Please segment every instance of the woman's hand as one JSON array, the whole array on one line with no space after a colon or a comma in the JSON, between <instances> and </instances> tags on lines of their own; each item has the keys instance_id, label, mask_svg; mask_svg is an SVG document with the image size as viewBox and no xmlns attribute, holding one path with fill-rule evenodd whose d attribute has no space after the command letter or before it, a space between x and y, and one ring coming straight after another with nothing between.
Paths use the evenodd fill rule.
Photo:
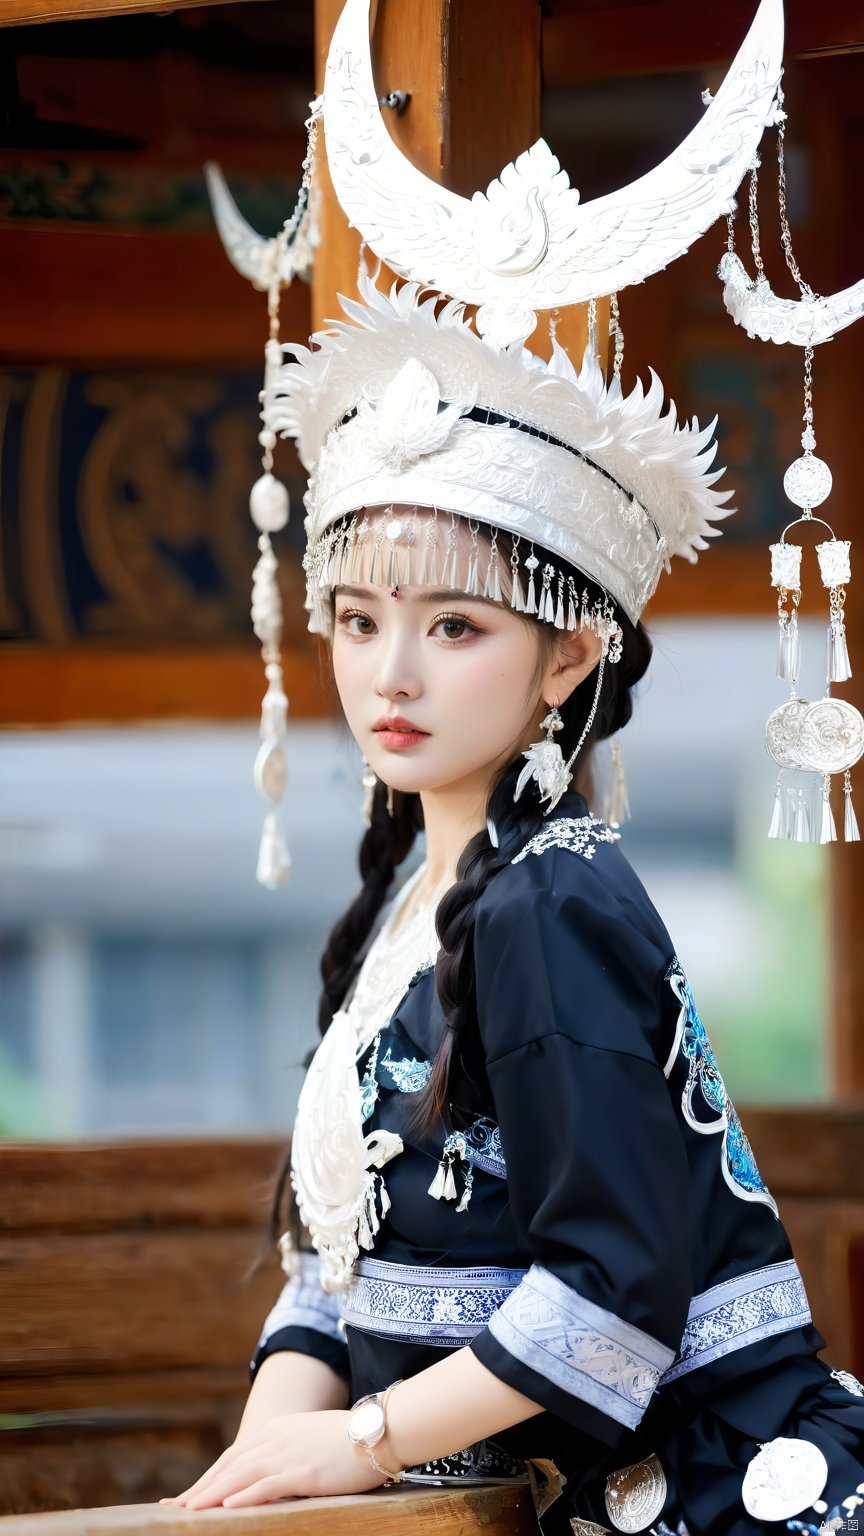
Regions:
<instances>
[{"instance_id":1,"label":"woman's hand","mask_svg":"<svg viewBox=\"0 0 864 1536\"><path fill-rule=\"evenodd\" d=\"M326 1410L273 1417L262 1429L235 1441L195 1484L175 1498L159 1501L198 1510L223 1505L230 1508L259 1504L287 1498L362 1493L382 1485L385 1479L374 1469L364 1449L354 1447L347 1437L348 1410Z\"/></svg>"}]
</instances>

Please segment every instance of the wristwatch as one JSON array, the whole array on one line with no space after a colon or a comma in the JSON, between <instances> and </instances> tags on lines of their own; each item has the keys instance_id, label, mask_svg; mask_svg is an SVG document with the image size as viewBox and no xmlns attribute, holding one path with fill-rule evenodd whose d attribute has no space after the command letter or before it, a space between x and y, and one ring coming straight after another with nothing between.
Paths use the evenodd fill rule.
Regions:
<instances>
[{"instance_id":1,"label":"wristwatch","mask_svg":"<svg viewBox=\"0 0 864 1536\"><path fill-rule=\"evenodd\" d=\"M381 1394L373 1393L360 1398L350 1409L348 1424L348 1435L351 1442L356 1446L369 1450L379 1443L386 1431L386 1423Z\"/></svg>"},{"instance_id":2,"label":"wristwatch","mask_svg":"<svg viewBox=\"0 0 864 1536\"><path fill-rule=\"evenodd\" d=\"M373 1393L358 1399L349 1412L348 1427L349 1441L357 1448L365 1451L374 1468L392 1484L401 1481L401 1474L392 1472L380 1464L374 1454L373 1448L381 1441L386 1431L385 1407L387 1396L399 1382L393 1382L383 1394Z\"/></svg>"}]
</instances>

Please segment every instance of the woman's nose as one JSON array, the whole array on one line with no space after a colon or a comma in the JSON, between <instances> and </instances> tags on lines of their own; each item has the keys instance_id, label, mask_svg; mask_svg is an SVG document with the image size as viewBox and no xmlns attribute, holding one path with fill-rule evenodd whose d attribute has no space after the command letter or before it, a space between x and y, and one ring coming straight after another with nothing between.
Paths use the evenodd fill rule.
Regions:
<instances>
[{"instance_id":1,"label":"woman's nose","mask_svg":"<svg viewBox=\"0 0 864 1536\"><path fill-rule=\"evenodd\" d=\"M396 631L379 653L379 663L374 685L376 693L383 699L408 698L417 698L421 691L421 685L410 643L407 636Z\"/></svg>"}]
</instances>

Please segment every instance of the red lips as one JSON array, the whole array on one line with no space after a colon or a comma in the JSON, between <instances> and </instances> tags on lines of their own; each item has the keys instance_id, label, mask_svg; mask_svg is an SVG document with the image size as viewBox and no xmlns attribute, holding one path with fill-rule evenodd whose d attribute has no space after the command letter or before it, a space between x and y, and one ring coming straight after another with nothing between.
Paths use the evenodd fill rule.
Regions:
<instances>
[{"instance_id":1,"label":"red lips","mask_svg":"<svg viewBox=\"0 0 864 1536\"><path fill-rule=\"evenodd\" d=\"M372 728L376 732L389 732L405 734L428 735L413 723L403 717L381 717Z\"/></svg>"}]
</instances>

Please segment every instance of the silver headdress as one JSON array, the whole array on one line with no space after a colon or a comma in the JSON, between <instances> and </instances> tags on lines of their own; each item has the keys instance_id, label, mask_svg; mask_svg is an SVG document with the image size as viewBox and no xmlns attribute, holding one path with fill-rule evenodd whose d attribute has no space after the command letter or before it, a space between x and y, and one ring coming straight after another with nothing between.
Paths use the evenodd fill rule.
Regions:
<instances>
[{"instance_id":1,"label":"silver headdress","mask_svg":"<svg viewBox=\"0 0 864 1536\"><path fill-rule=\"evenodd\" d=\"M764 0L722 86L679 148L641 179L603 198L584 203L542 139L506 167L487 189L466 200L425 176L404 157L384 127L370 59L369 0L347 0L332 37L325 73L322 114L331 179L341 206L370 249L407 281L385 296L361 273L360 301L341 299L344 316L303 346L270 347L263 399L261 443L293 435L308 473L306 573L311 630L327 630L332 590L360 569L391 584L442 583L499 600L563 629L591 628L602 640L598 695L605 662L619 659L622 639L614 604L635 623L674 553L694 561L726 514L730 491L716 490L714 425L680 424L657 376L625 395L619 382L622 344L617 291L667 265L734 205L733 196L772 115L782 67L783 0ZM589 301L589 348L579 370L555 341L549 363L524 349L540 311ZM616 345L615 371L608 386L598 365L590 306L609 294ZM577 573L596 582L604 596L592 604Z\"/></svg>"}]
</instances>

